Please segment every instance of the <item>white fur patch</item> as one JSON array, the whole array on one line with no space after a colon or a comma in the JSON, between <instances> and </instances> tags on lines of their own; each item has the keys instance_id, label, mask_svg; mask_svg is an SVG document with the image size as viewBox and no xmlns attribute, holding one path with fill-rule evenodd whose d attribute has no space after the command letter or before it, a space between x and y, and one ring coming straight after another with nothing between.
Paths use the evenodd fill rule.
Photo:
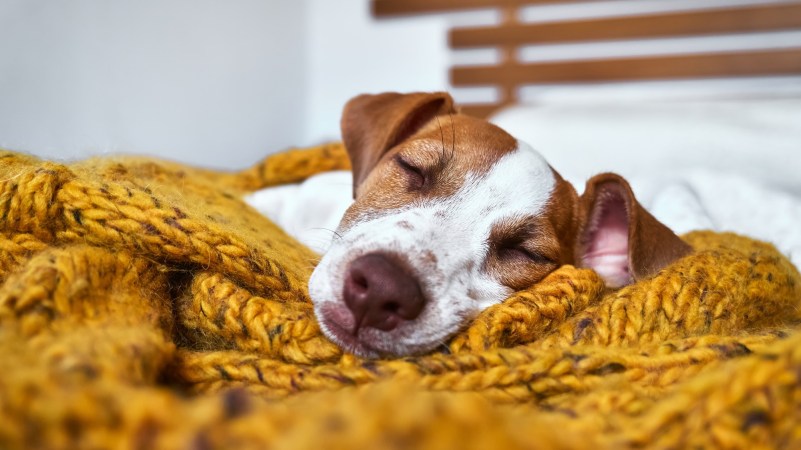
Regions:
<instances>
[{"instance_id":1,"label":"white fur patch","mask_svg":"<svg viewBox=\"0 0 801 450\"><path fill-rule=\"evenodd\" d=\"M285 231L316 252L325 253L331 242L331 238L345 211L352 203L352 174L348 171L332 171L315 175L301 183L267 188L252 193L244 197L245 201L262 214L268 217Z\"/></svg>"},{"instance_id":2,"label":"white fur patch","mask_svg":"<svg viewBox=\"0 0 801 450\"><path fill-rule=\"evenodd\" d=\"M487 174L468 174L462 187L451 197L434 199L390 211L366 213L352 223L341 226L339 233L311 277L309 289L322 328L329 337L350 351L367 356L411 354L430 350L443 343L482 310L505 299L512 291L488 274L485 263L489 249L488 241L493 225L504 219L540 215L546 206L556 183L554 174L542 156L525 143L518 142L518 149L500 158ZM351 316L343 300L343 286L348 266L355 258L374 252L392 252L405 259L419 281L427 303L419 318L401 323L396 329L386 332L371 328L360 329L358 337L346 336L342 331L349 329Z\"/></svg>"}]
</instances>

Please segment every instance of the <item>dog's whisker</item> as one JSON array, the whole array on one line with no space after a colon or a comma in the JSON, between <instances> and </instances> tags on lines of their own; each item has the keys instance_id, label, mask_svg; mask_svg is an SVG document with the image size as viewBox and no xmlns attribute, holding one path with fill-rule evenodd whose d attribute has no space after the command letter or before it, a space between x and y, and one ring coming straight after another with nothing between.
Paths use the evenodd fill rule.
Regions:
<instances>
[{"instance_id":1,"label":"dog's whisker","mask_svg":"<svg viewBox=\"0 0 801 450\"><path fill-rule=\"evenodd\" d=\"M445 151L444 132L438 116L436 116L437 123L440 131L441 137L442 152L444 155Z\"/></svg>"},{"instance_id":2,"label":"dog's whisker","mask_svg":"<svg viewBox=\"0 0 801 450\"><path fill-rule=\"evenodd\" d=\"M313 227L315 228L310 228L310 230L321 231L325 231L329 232L339 239L342 239L342 237L336 230L332 230L324 227Z\"/></svg>"},{"instance_id":3,"label":"dog's whisker","mask_svg":"<svg viewBox=\"0 0 801 450\"><path fill-rule=\"evenodd\" d=\"M328 228L313 228L316 230L320 230L327 231L335 236L336 236L337 239L342 239L342 235L338 233L337 232L336 230L332 230Z\"/></svg>"},{"instance_id":4,"label":"dog's whisker","mask_svg":"<svg viewBox=\"0 0 801 450\"><path fill-rule=\"evenodd\" d=\"M455 138L456 140L455 125L453 119L453 114L449 112L449 118L451 123L452 135L451 156L452 159L455 155L455 142L456 144Z\"/></svg>"}]
</instances>

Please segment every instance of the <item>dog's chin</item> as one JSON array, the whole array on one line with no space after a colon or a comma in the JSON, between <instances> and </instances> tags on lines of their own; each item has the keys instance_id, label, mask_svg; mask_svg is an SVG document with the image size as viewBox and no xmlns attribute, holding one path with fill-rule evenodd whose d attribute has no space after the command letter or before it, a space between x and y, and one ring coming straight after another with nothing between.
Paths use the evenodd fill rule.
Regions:
<instances>
[{"instance_id":1,"label":"dog's chin","mask_svg":"<svg viewBox=\"0 0 801 450\"><path fill-rule=\"evenodd\" d=\"M348 352L361 357L375 359L408 356L423 353L436 347L436 342L429 345L422 343L416 343L412 346L405 346L398 343L396 339L392 339L392 333L370 328L359 330L355 336L351 331L353 327L353 317L347 307L334 304L325 304L315 310L323 333L332 341Z\"/></svg>"},{"instance_id":2,"label":"dog's chin","mask_svg":"<svg viewBox=\"0 0 801 450\"><path fill-rule=\"evenodd\" d=\"M320 322L321 327L325 335L345 351L365 358L377 358L381 357L383 352L368 346L359 340L359 338L333 320L322 318Z\"/></svg>"}]
</instances>

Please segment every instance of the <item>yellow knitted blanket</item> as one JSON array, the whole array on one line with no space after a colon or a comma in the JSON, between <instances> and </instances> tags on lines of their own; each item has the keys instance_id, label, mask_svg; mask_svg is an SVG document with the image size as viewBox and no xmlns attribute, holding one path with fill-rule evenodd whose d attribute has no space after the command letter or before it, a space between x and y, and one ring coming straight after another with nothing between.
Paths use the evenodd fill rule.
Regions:
<instances>
[{"instance_id":1,"label":"yellow knitted blanket","mask_svg":"<svg viewBox=\"0 0 801 450\"><path fill-rule=\"evenodd\" d=\"M595 272L565 266L540 283L485 312L438 353L421 357L374 361L346 355L319 333L305 286L317 257L239 200L245 191L300 180L314 173L349 166L341 145L331 145L277 154L242 173L218 173L150 159L99 158L72 164L57 164L9 152L0 152L0 448L52 449L371 448L801 448L801 330L798 325L801 287L799 272L771 245L730 234L696 232L683 236L697 251L664 270L655 278L609 293Z\"/></svg>"}]
</instances>

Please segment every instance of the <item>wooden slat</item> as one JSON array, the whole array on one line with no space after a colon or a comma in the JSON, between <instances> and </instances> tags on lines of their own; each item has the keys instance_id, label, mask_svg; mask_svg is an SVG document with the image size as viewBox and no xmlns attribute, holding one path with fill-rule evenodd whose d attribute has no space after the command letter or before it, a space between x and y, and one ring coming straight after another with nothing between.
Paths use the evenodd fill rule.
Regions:
<instances>
[{"instance_id":1,"label":"wooden slat","mask_svg":"<svg viewBox=\"0 0 801 450\"><path fill-rule=\"evenodd\" d=\"M499 8L513 6L521 6L529 4L548 3L581 3L581 0L372 0L371 4L373 17L385 17L414 14L440 12L458 11L476 9ZM583 1L585 4L588 0Z\"/></svg>"},{"instance_id":2,"label":"wooden slat","mask_svg":"<svg viewBox=\"0 0 801 450\"><path fill-rule=\"evenodd\" d=\"M516 46L499 46L499 60L497 65L501 67L513 67L518 64L517 53ZM506 83L500 82L497 86L501 102L505 104L515 102L517 98L517 86L511 83ZM499 10L501 17L501 26L512 26L518 23L517 7L511 6L507 6Z\"/></svg>"},{"instance_id":3,"label":"wooden slat","mask_svg":"<svg viewBox=\"0 0 801 450\"><path fill-rule=\"evenodd\" d=\"M551 23L529 24L455 29L450 31L450 43L452 48L461 48L487 46L516 45L563 42L623 39L630 38L649 38L763 31L801 27L801 2L785 4L762 5L687 12L678 12L610 18L577 20Z\"/></svg>"},{"instance_id":4,"label":"wooden slat","mask_svg":"<svg viewBox=\"0 0 801 450\"><path fill-rule=\"evenodd\" d=\"M784 50L771 50L666 56L639 57L521 64L511 67L484 66L456 67L451 69L451 81L454 86L464 86L510 84L528 84L562 82L584 82L689 78L795 74L801 74L801 49L788 49Z\"/></svg>"}]
</instances>

